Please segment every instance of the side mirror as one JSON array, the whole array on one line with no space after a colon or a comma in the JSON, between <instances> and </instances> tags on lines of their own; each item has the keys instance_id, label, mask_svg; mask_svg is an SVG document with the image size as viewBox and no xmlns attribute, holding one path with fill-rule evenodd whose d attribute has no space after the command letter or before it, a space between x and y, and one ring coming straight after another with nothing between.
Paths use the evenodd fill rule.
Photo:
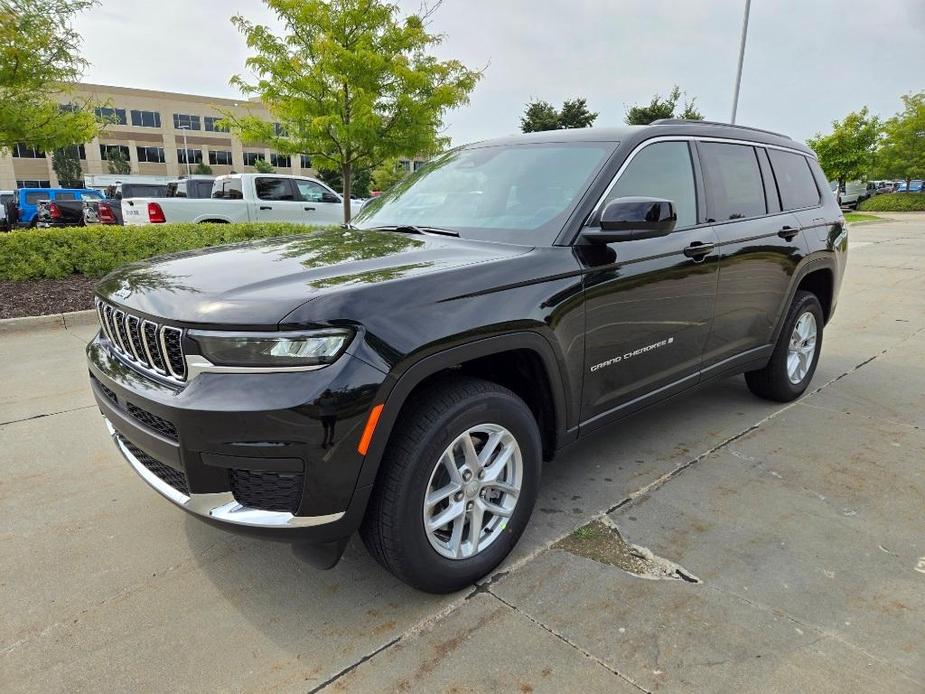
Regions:
<instances>
[{"instance_id":1,"label":"side mirror","mask_svg":"<svg viewBox=\"0 0 925 694\"><path fill-rule=\"evenodd\" d=\"M600 219L600 229L594 228L587 229L582 232L582 238L591 243L606 243L652 238L668 235L674 228L677 218L672 201L649 197L634 196L618 198L608 203L603 209Z\"/></svg>"},{"instance_id":2,"label":"side mirror","mask_svg":"<svg viewBox=\"0 0 925 694\"><path fill-rule=\"evenodd\" d=\"M343 201L335 194L325 190L322 194L321 202L328 203L339 203Z\"/></svg>"}]
</instances>

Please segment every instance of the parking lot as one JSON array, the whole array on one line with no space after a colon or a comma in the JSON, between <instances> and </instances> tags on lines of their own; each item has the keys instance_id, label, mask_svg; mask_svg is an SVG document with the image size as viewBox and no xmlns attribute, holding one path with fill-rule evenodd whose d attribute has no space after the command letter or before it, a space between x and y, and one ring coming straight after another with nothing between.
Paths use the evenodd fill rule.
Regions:
<instances>
[{"instance_id":1,"label":"parking lot","mask_svg":"<svg viewBox=\"0 0 925 694\"><path fill-rule=\"evenodd\" d=\"M355 539L334 571L316 572L284 546L231 536L180 513L143 484L113 448L90 394L82 347L96 330L91 324L0 333L0 690L12 691L316 691L729 691L925 692L925 310L925 215L896 216L890 221L851 227L849 267L835 316L826 332L819 367L808 395L788 406L752 397L738 377L647 411L575 445L545 468L542 493L526 535L498 573L461 594L439 597L415 592L381 569ZM604 514L628 541L680 566L690 579L646 580L554 544Z\"/></svg>"}]
</instances>

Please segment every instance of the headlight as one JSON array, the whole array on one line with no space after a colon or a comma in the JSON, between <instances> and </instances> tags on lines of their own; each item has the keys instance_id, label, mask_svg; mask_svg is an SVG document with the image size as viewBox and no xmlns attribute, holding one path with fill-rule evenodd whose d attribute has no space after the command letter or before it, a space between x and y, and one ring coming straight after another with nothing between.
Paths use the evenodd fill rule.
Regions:
<instances>
[{"instance_id":1,"label":"headlight","mask_svg":"<svg viewBox=\"0 0 925 694\"><path fill-rule=\"evenodd\" d=\"M349 342L352 333L345 330L320 330L307 332L253 333L243 333L200 331L189 331L188 336L198 344L202 355L215 365L253 367L320 366L332 363L341 355Z\"/></svg>"}]
</instances>

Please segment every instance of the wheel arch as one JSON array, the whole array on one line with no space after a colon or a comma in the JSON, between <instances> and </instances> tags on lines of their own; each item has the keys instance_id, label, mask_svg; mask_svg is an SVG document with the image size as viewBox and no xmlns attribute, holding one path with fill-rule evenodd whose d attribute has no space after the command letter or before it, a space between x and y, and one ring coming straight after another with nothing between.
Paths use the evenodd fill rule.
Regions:
<instances>
[{"instance_id":1,"label":"wheel arch","mask_svg":"<svg viewBox=\"0 0 925 694\"><path fill-rule=\"evenodd\" d=\"M809 292L814 288L820 290L828 283L827 296L827 303L819 296L820 302L823 306L825 321L827 323L832 314L835 301L835 292L837 272L837 265L834 255L827 254L809 257L799 266L792 279L786 299L781 308L779 317L770 344L776 343L787 317L788 310L798 290L810 287Z\"/></svg>"},{"instance_id":2,"label":"wheel arch","mask_svg":"<svg viewBox=\"0 0 925 694\"><path fill-rule=\"evenodd\" d=\"M373 437L366 454L357 487L373 484L388 441L403 408L412 394L420 387L445 373L461 372L493 381L510 388L524 399L537 417L543 439L544 457L551 457L553 451L575 435L567 427L567 405L565 384L553 348L541 334L529 331L483 338L434 353L419 359L405 369L396 377L390 377L382 386L376 401L384 405ZM494 358L510 365L512 357L529 356L525 369L543 369L533 373L545 379L538 387L543 396L539 398L525 398L509 378L491 378L488 371Z\"/></svg>"}]
</instances>

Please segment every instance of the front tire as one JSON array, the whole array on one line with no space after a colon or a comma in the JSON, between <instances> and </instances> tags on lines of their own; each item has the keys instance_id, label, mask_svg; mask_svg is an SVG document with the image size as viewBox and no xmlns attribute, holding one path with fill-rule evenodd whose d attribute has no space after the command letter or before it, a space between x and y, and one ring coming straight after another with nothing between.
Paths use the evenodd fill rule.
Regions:
<instances>
[{"instance_id":1,"label":"front tire","mask_svg":"<svg viewBox=\"0 0 925 694\"><path fill-rule=\"evenodd\" d=\"M529 521L538 491L541 468L541 443L538 425L529 408L517 395L502 386L481 379L457 377L436 382L414 398L414 403L403 411L389 442L360 532L365 545L380 564L408 584L431 593L448 593L464 588L493 570L513 548Z\"/></svg>"},{"instance_id":2,"label":"front tire","mask_svg":"<svg viewBox=\"0 0 925 694\"><path fill-rule=\"evenodd\" d=\"M818 298L810 292L800 290L796 294L769 362L763 369L745 373L746 382L750 390L759 397L780 402L790 402L803 394L811 381L818 363L822 342L824 317Z\"/></svg>"}]
</instances>

